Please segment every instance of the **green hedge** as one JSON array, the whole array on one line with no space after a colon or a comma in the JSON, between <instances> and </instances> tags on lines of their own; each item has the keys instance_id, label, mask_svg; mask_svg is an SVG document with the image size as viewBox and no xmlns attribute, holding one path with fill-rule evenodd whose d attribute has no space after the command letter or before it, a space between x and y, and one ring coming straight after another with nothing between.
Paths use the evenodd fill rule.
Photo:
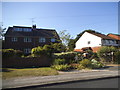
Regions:
<instances>
[{"instance_id":1,"label":"green hedge","mask_svg":"<svg viewBox=\"0 0 120 90\"><path fill-rule=\"evenodd\" d=\"M73 62L74 62L76 54L75 52L68 52L64 53L54 53L54 58L57 59L65 59L65 63L68 64L72 63Z\"/></svg>"},{"instance_id":2,"label":"green hedge","mask_svg":"<svg viewBox=\"0 0 120 90\"><path fill-rule=\"evenodd\" d=\"M19 50L9 49L4 49L0 50L2 53L2 58L3 58L16 57L14 56L21 57L23 54L23 52Z\"/></svg>"}]
</instances>

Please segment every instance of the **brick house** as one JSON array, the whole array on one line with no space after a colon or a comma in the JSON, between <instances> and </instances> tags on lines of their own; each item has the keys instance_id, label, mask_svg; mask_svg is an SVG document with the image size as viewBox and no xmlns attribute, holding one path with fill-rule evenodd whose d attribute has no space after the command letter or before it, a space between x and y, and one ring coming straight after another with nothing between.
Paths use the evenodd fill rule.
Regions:
<instances>
[{"instance_id":1,"label":"brick house","mask_svg":"<svg viewBox=\"0 0 120 90\"><path fill-rule=\"evenodd\" d=\"M30 53L31 49L38 46L43 46L47 44L54 43L59 43L60 41L60 39L56 31L57 30L48 29L36 28L36 25L31 26L33 27L29 27L17 26L9 27L5 35L5 43L3 44L3 48L7 49L11 48L16 50L20 50L27 54Z\"/></svg>"},{"instance_id":2,"label":"brick house","mask_svg":"<svg viewBox=\"0 0 120 90\"><path fill-rule=\"evenodd\" d=\"M85 32L78 40L75 44L76 46L74 50L74 51L78 51L81 52L85 50L86 49L90 49L94 52L96 52L103 46L111 46L120 47L120 37L119 40L117 36L117 39L114 35L114 38L113 35L110 34L106 35L99 33L89 32ZM120 35L116 35L118 36Z\"/></svg>"}]
</instances>

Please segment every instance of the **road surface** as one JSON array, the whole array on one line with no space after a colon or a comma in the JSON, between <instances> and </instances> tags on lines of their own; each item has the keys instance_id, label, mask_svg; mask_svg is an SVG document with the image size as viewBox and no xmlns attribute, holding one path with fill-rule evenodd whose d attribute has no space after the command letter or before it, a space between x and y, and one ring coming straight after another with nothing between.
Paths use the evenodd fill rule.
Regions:
<instances>
[{"instance_id":1,"label":"road surface","mask_svg":"<svg viewBox=\"0 0 120 90\"><path fill-rule=\"evenodd\" d=\"M78 81L72 82L62 83L50 85L38 86L29 87L25 88L20 88L17 90L22 90L20 89L25 90L40 90L42 88L118 88L118 78L114 78L116 77L112 78L100 79L89 80L83 81ZM14 90L13 88L12 90Z\"/></svg>"}]
</instances>

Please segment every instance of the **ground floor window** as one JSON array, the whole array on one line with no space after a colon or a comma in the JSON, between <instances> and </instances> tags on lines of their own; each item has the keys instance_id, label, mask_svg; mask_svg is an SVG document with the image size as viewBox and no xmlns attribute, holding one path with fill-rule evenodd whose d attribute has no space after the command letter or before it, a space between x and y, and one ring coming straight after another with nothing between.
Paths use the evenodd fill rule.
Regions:
<instances>
[{"instance_id":1,"label":"ground floor window","mask_svg":"<svg viewBox=\"0 0 120 90\"><path fill-rule=\"evenodd\" d=\"M29 54L27 53L31 53L31 49L29 48L25 48L24 51L24 53Z\"/></svg>"}]
</instances>

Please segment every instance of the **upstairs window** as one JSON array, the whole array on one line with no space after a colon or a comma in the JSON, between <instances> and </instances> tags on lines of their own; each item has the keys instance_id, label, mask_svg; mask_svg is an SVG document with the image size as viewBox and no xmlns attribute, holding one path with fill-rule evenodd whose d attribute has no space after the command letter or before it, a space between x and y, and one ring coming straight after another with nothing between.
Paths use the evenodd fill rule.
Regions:
<instances>
[{"instance_id":1,"label":"upstairs window","mask_svg":"<svg viewBox=\"0 0 120 90\"><path fill-rule=\"evenodd\" d=\"M27 32L31 32L31 28L23 28L23 31Z\"/></svg>"},{"instance_id":2,"label":"upstairs window","mask_svg":"<svg viewBox=\"0 0 120 90\"><path fill-rule=\"evenodd\" d=\"M14 28L14 31L22 31L22 28Z\"/></svg>"},{"instance_id":3,"label":"upstairs window","mask_svg":"<svg viewBox=\"0 0 120 90\"><path fill-rule=\"evenodd\" d=\"M90 41L88 41L88 44L90 44Z\"/></svg>"},{"instance_id":4,"label":"upstairs window","mask_svg":"<svg viewBox=\"0 0 120 90\"><path fill-rule=\"evenodd\" d=\"M46 42L46 39L42 37L40 39L39 37L39 42Z\"/></svg>"},{"instance_id":5,"label":"upstairs window","mask_svg":"<svg viewBox=\"0 0 120 90\"><path fill-rule=\"evenodd\" d=\"M14 31L22 31L27 32L31 32L32 29L30 28L24 28L20 27L22 28L14 28Z\"/></svg>"},{"instance_id":6,"label":"upstairs window","mask_svg":"<svg viewBox=\"0 0 120 90\"><path fill-rule=\"evenodd\" d=\"M24 40L24 42L32 42L31 38L29 37L25 37Z\"/></svg>"},{"instance_id":7,"label":"upstairs window","mask_svg":"<svg viewBox=\"0 0 120 90\"><path fill-rule=\"evenodd\" d=\"M11 38L12 42L17 42L17 37L13 37Z\"/></svg>"},{"instance_id":8,"label":"upstairs window","mask_svg":"<svg viewBox=\"0 0 120 90\"><path fill-rule=\"evenodd\" d=\"M55 38L51 38L51 42L55 42L56 41Z\"/></svg>"}]
</instances>

